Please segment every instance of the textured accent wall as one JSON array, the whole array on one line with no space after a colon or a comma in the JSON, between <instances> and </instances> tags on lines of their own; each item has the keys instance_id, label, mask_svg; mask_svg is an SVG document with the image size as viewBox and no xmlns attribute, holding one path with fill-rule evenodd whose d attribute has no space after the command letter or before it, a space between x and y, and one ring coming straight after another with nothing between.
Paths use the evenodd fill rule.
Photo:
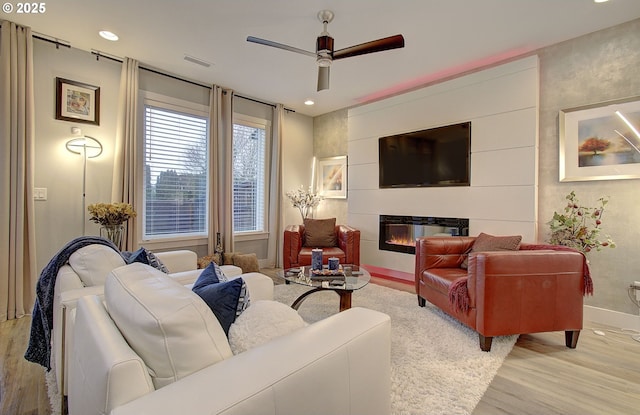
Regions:
<instances>
[{"instance_id":1,"label":"textured accent wall","mask_svg":"<svg viewBox=\"0 0 640 415\"><path fill-rule=\"evenodd\" d=\"M343 109L314 118L314 137L313 154L318 160L331 157L347 155L348 148L347 141L348 132L347 121L347 110ZM314 213L314 217L319 218L323 218L336 217L336 223L341 224L347 224L347 210L349 194L347 192L347 199L326 199L321 202ZM349 182L346 187L349 189Z\"/></svg>"},{"instance_id":2,"label":"textured accent wall","mask_svg":"<svg viewBox=\"0 0 640 415\"><path fill-rule=\"evenodd\" d=\"M566 203L565 196L573 189L584 204L592 205L602 196L608 195L610 199L603 221L602 232L610 234L618 248L589 253L595 291L594 296L586 298L585 303L592 306L638 315L638 308L628 299L627 288L632 281L640 279L640 179L579 182L559 182L559 145L558 116L560 110L632 96L640 96L640 20L633 21L558 44L539 51L540 65L540 79L539 224L539 233L542 240L548 238L549 232L546 222L550 221L554 211L561 211Z\"/></svg>"}]
</instances>

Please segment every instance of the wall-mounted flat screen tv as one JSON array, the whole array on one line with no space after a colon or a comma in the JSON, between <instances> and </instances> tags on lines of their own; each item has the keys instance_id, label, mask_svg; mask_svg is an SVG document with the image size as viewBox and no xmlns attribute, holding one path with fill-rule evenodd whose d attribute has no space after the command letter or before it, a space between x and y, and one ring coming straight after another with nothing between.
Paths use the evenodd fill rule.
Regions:
<instances>
[{"instance_id":1,"label":"wall-mounted flat screen tv","mask_svg":"<svg viewBox=\"0 0 640 415\"><path fill-rule=\"evenodd\" d=\"M414 187L459 186L470 186L470 155L471 121L457 124L379 138L379 188Z\"/></svg>"}]
</instances>

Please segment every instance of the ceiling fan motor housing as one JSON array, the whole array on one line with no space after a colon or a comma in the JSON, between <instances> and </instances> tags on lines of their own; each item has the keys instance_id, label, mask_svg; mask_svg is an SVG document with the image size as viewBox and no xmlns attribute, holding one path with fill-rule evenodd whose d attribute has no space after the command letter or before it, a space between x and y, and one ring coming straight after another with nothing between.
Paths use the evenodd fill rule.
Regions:
<instances>
[{"instance_id":1,"label":"ceiling fan motor housing","mask_svg":"<svg viewBox=\"0 0 640 415\"><path fill-rule=\"evenodd\" d=\"M326 35L317 37L316 54L317 52L317 61L318 65L323 66L330 66L333 59L334 40L331 36Z\"/></svg>"}]
</instances>

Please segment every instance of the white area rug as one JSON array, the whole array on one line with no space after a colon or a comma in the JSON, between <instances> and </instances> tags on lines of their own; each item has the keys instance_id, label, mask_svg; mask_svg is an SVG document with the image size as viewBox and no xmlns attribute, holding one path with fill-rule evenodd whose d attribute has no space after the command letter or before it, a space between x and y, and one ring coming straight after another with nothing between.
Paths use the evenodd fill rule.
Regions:
<instances>
[{"instance_id":1,"label":"white area rug","mask_svg":"<svg viewBox=\"0 0 640 415\"><path fill-rule=\"evenodd\" d=\"M391 361L392 415L440 414L447 415L470 414L480 400L497 371L515 343L518 336L497 337L493 339L491 352L481 352L477 333L448 316L434 306L419 307L416 295L372 284L353 293L352 307L365 307L388 314L391 318ZM299 312L305 321L314 322L338 312L339 298L335 292L326 291L309 295L299 308ZM275 286L275 299L290 305L307 287L292 284Z\"/></svg>"}]
</instances>

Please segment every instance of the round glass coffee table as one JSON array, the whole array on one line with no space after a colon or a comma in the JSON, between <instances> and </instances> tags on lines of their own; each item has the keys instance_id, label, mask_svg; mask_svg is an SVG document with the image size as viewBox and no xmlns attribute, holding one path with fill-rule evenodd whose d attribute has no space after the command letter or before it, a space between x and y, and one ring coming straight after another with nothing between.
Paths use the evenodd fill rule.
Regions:
<instances>
[{"instance_id":1,"label":"round glass coffee table","mask_svg":"<svg viewBox=\"0 0 640 415\"><path fill-rule=\"evenodd\" d=\"M297 310L303 301L310 295L316 292L330 290L335 292L339 295L340 301L339 310L342 311L351 308L352 292L361 289L370 282L371 276L369 272L360 266L345 264L342 268L351 267L352 271L352 276L312 276L310 266L297 268L286 269L281 271L281 275L285 280L287 284L293 283L310 287L311 289L302 294L292 303L291 307Z\"/></svg>"}]
</instances>

